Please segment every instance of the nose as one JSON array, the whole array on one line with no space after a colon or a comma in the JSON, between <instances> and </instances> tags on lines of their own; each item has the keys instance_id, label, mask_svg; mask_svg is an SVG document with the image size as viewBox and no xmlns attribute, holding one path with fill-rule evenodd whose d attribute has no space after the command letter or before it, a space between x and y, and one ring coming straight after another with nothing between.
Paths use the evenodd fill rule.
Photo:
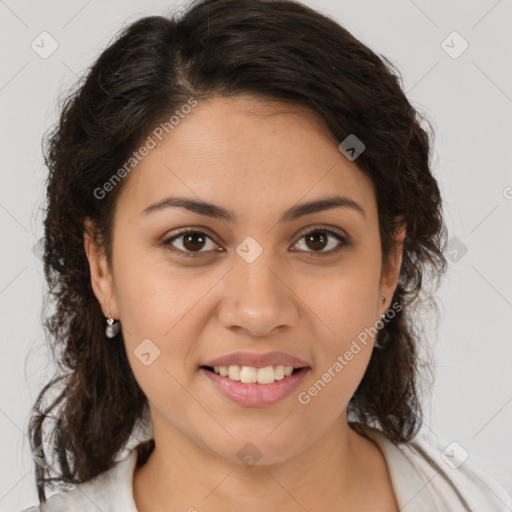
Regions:
<instances>
[{"instance_id":1,"label":"nose","mask_svg":"<svg viewBox=\"0 0 512 512\"><path fill-rule=\"evenodd\" d=\"M298 323L299 319L298 298L291 288L282 272L271 267L265 258L261 257L251 263L240 260L235 263L235 268L226 277L223 281L222 301L217 309L218 319L225 328L242 332L245 331L247 335L254 337L263 337L284 329L295 327Z\"/></svg>"}]
</instances>

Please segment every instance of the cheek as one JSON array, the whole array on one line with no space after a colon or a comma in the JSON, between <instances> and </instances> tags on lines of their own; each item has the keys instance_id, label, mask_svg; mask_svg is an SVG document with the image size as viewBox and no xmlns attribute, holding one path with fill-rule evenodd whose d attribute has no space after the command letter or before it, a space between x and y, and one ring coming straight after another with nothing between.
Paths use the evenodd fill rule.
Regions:
<instances>
[{"instance_id":1,"label":"cheek","mask_svg":"<svg viewBox=\"0 0 512 512\"><path fill-rule=\"evenodd\" d=\"M129 250L123 250L120 242L113 263L115 271L114 277L116 298L127 355L134 374L142 389L149 397L162 393L162 389L172 387L173 380L169 372L179 380L183 380L181 376L187 369L185 363L188 345L193 336L192 325L188 320L189 313L200 294L188 285L184 276L169 276L169 266L165 267L160 263L149 258L147 249L139 248L134 244ZM190 329L186 334L189 338L185 338L183 329ZM169 361L175 361L172 366Z\"/></svg>"},{"instance_id":2,"label":"cheek","mask_svg":"<svg viewBox=\"0 0 512 512\"><path fill-rule=\"evenodd\" d=\"M307 297L307 303L318 316L324 325L324 339L332 339L331 346L339 349L367 328L374 325L378 318L378 298L380 266L379 253L365 252L360 251L352 257L347 259L334 271L323 277L321 283L316 279L312 278L309 283Z\"/></svg>"},{"instance_id":3,"label":"cheek","mask_svg":"<svg viewBox=\"0 0 512 512\"><path fill-rule=\"evenodd\" d=\"M307 304L317 316L315 337L317 341L316 358L316 368L302 388L305 393L304 402L310 401L312 411L320 417L334 417L347 404L363 377L371 356L376 323L379 318L377 310L380 263L380 252L368 250L353 258L347 258L346 262L330 275L323 278L323 286L318 286L318 280L310 281ZM324 405L328 403L332 404L334 411Z\"/></svg>"},{"instance_id":4,"label":"cheek","mask_svg":"<svg viewBox=\"0 0 512 512\"><path fill-rule=\"evenodd\" d=\"M197 367L200 356L198 345L207 324L214 314L215 287L226 272L222 270L201 272L199 268L180 269L164 257L156 257L147 250L135 248L128 253L124 253L114 262L117 300L127 354L134 376L145 393L152 402L174 403L176 407L180 401L177 397L183 396L185 408L187 397L181 386L189 388L197 376ZM208 347L210 352L215 353L215 348Z\"/></svg>"},{"instance_id":5,"label":"cheek","mask_svg":"<svg viewBox=\"0 0 512 512\"><path fill-rule=\"evenodd\" d=\"M363 286L360 280L341 279L331 285L329 297L318 294L317 298L322 321L317 323L315 358L315 367L299 390L297 398L299 403L304 406L304 415L311 423L311 429L320 424L327 425L332 423L346 407L365 374L372 353L375 318L375 287Z\"/></svg>"},{"instance_id":6,"label":"cheek","mask_svg":"<svg viewBox=\"0 0 512 512\"><path fill-rule=\"evenodd\" d=\"M115 272L114 277L116 298L120 315L124 324L134 337L150 337L161 338L172 329L179 320L185 317L192 304L198 300L198 291L194 289L186 275L176 272L165 258L155 255L160 249L151 248L136 244L132 244L129 250L123 250L123 244L120 236L117 254L113 262Z\"/></svg>"}]
</instances>

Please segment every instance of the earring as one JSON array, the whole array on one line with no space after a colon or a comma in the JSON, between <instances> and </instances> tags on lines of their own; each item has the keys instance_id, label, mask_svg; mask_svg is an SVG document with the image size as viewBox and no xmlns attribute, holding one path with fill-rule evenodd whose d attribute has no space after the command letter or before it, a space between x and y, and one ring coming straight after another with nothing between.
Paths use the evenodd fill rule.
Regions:
<instances>
[{"instance_id":1,"label":"earring","mask_svg":"<svg viewBox=\"0 0 512 512\"><path fill-rule=\"evenodd\" d=\"M117 336L120 330L120 323L113 318L112 318L111 314L109 310L107 310L107 315L108 313L109 317L107 320L107 325L105 331L106 336L111 339Z\"/></svg>"},{"instance_id":2,"label":"earring","mask_svg":"<svg viewBox=\"0 0 512 512\"><path fill-rule=\"evenodd\" d=\"M378 340L375 340L374 345L374 347L380 349L384 348L384 346L379 344L377 341ZM386 316L385 314L381 314L380 316L381 322ZM385 297L383 296L381 296L381 301L384 302L385 302Z\"/></svg>"},{"instance_id":3,"label":"earring","mask_svg":"<svg viewBox=\"0 0 512 512\"><path fill-rule=\"evenodd\" d=\"M385 318L386 314L382 314L381 316L380 314L380 319L383 320ZM383 296L381 296L381 301L384 302L385 302L385 297Z\"/></svg>"}]
</instances>

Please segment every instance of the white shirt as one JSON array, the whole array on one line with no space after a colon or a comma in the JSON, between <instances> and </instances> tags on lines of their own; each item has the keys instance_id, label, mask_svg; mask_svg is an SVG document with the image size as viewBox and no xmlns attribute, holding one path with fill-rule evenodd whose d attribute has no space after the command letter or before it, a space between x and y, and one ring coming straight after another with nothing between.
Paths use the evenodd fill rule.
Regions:
<instances>
[{"instance_id":1,"label":"white shirt","mask_svg":"<svg viewBox=\"0 0 512 512\"><path fill-rule=\"evenodd\" d=\"M420 432L413 441L444 471L466 502L469 508L458 498L457 494L440 472L433 468L425 457L408 444L396 446L377 430L369 427L364 427L369 436L378 445L384 456L397 502L401 512L465 512L469 510L473 512L512 512L512 476L490 466L485 466L481 461L477 462L469 457L464 461L465 454L456 446L443 452L445 448L436 441L427 437ZM71 490L59 492L50 496L45 504L25 509L21 512L117 512L138 512L133 497L133 476L137 458L137 450L133 447L115 466L91 480L80 484Z\"/></svg>"}]
</instances>

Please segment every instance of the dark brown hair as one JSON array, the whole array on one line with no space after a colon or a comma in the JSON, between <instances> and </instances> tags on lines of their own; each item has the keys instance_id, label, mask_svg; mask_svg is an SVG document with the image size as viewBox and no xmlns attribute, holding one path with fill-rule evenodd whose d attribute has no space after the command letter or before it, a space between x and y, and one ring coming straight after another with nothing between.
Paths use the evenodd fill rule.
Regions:
<instances>
[{"instance_id":1,"label":"dark brown hair","mask_svg":"<svg viewBox=\"0 0 512 512\"><path fill-rule=\"evenodd\" d=\"M57 455L51 467L56 477L36 463L36 480L40 502L46 500L45 487L54 483L75 484L88 480L112 467L147 407L147 399L131 372L121 334L112 342L106 340L104 315L91 287L88 261L84 249L84 220L88 217L95 223L94 239L111 255L111 233L116 200L126 178L101 199L94 193L126 162L151 130L192 98L199 102L207 97L249 94L268 100L306 106L319 115L339 142L354 133L366 146L356 163L375 185L384 266L393 246L398 217L407 225L399 283L392 299L396 313L379 332L376 339L384 348L374 350L366 372L347 408L354 428L364 435L358 424L377 426L394 444L412 441L422 422L419 381L421 330L413 326L412 312L421 294L432 304L432 293L425 293L425 285L438 282L447 265L443 253L446 236L438 185L430 169L433 130L406 98L400 74L389 60L374 53L335 21L299 3L286 0L202 0L180 15L145 17L124 28L60 105L60 120L45 139L44 156L49 171L44 226L44 270L49 290L45 326L59 371L37 397L28 431L34 450L46 439ZM49 438L43 438L43 427L49 423Z\"/></svg>"}]
</instances>

